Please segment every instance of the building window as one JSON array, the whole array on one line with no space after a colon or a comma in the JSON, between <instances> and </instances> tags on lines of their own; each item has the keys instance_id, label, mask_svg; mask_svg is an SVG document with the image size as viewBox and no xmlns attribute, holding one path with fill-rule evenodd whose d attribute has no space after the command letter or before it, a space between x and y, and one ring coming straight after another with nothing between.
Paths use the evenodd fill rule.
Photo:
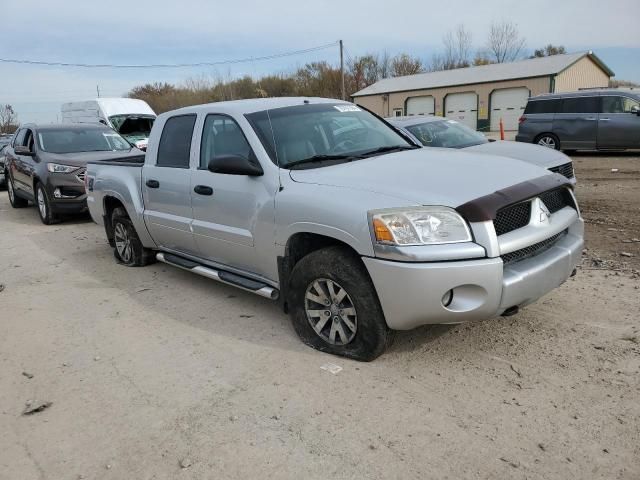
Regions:
<instances>
[{"instance_id":1,"label":"building window","mask_svg":"<svg viewBox=\"0 0 640 480\"><path fill-rule=\"evenodd\" d=\"M395 117L399 117L403 116L403 109L401 108L397 108L393 110L393 116Z\"/></svg>"}]
</instances>

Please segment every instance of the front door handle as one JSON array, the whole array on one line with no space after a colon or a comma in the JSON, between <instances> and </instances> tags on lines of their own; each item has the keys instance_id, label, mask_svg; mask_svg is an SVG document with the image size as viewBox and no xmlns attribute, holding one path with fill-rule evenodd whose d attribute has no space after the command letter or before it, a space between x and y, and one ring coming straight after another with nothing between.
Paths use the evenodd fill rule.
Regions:
<instances>
[{"instance_id":1,"label":"front door handle","mask_svg":"<svg viewBox=\"0 0 640 480\"><path fill-rule=\"evenodd\" d=\"M610 121L610 118L600 118L600 121Z\"/></svg>"},{"instance_id":2,"label":"front door handle","mask_svg":"<svg viewBox=\"0 0 640 480\"><path fill-rule=\"evenodd\" d=\"M198 185L194 187L194 192L200 195L210 196L213 195L213 190L211 187L203 185Z\"/></svg>"},{"instance_id":3,"label":"front door handle","mask_svg":"<svg viewBox=\"0 0 640 480\"><path fill-rule=\"evenodd\" d=\"M145 182L147 187L156 189L159 188L160 184L159 181L151 179L150 179Z\"/></svg>"}]
</instances>

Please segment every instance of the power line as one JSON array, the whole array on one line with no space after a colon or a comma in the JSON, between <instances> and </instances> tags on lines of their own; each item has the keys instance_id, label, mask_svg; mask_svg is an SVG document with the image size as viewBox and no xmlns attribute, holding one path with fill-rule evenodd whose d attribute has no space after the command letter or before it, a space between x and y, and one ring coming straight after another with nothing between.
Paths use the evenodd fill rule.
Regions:
<instances>
[{"instance_id":1,"label":"power line","mask_svg":"<svg viewBox=\"0 0 640 480\"><path fill-rule=\"evenodd\" d=\"M306 49L286 52L264 56L209 62L186 63L176 64L133 64L129 65L115 64L94 64L78 63L56 62L41 61L18 59L12 59L0 58L0 62L5 63L47 66L77 67L84 68L114 68L131 69L154 68L175 68L200 67L226 65L255 62L256 61L267 60L303 54L321 50L336 46L338 41L327 44Z\"/></svg>"}]
</instances>

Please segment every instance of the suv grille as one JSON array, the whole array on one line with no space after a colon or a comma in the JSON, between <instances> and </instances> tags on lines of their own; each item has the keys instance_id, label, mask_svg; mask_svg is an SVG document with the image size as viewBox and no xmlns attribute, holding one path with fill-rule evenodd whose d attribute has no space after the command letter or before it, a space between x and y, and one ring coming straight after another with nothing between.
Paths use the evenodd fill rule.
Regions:
<instances>
[{"instance_id":1,"label":"suv grille","mask_svg":"<svg viewBox=\"0 0 640 480\"><path fill-rule=\"evenodd\" d=\"M548 170L555 173L558 173L571 180L574 176L573 162L570 162L565 164L554 167L549 168Z\"/></svg>"},{"instance_id":2,"label":"suv grille","mask_svg":"<svg viewBox=\"0 0 640 480\"><path fill-rule=\"evenodd\" d=\"M531 212L531 201L520 203L500 209L497 213L494 221L494 225L497 235L501 235L523 227L529 223Z\"/></svg>"},{"instance_id":3,"label":"suv grille","mask_svg":"<svg viewBox=\"0 0 640 480\"><path fill-rule=\"evenodd\" d=\"M568 233L566 230L559 233L540 242L512 252L502 255L501 257L505 265L536 255L550 248L563 236Z\"/></svg>"},{"instance_id":4,"label":"suv grille","mask_svg":"<svg viewBox=\"0 0 640 480\"><path fill-rule=\"evenodd\" d=\"M562 188L546 192L538 196L547 207L552 214L567 206L575 209L576 207L572 196L566 188Z\"/></svg>"}]
</instances>

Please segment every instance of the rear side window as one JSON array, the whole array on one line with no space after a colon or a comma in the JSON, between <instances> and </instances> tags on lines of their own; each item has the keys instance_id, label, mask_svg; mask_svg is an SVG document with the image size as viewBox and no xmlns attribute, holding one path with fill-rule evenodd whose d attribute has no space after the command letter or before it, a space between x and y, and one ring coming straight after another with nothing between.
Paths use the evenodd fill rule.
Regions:
<instances>
[{"instance_id":1,"label":"rear side window","mask_svg":"<svg viewBox=\"0 0 640 480\"><path fill-rule=\"evenodd\" d=\"M627 97L617 96L602 96L602 113L631 113L631 108L634 106L638 106L639 102L633 100Z\"/></svg>"},{"instance_id":2,"label":"rear side window","mask_svg":"<svg viewBox=\"0 0 640 480\"><path fill-rule=\"evenodd\" d=\"M562 108L561 113L599 113L599 97L573 97L571 98L566 98L562 100Z\"/></svg>"},{"instance_id":3,"label":"rear side window","mask_svg":"<svg viewBox=\"0 0 640 480\"><path fill-rule=\"evenodd\" d=\"M25 129L21 129L16 135L13 144L13 146L20 146L24 145L24 141L27 130Z\"/></svg>"},{"instance_id":4,"label":"rear side window","mask_svg":"<svg viewBox=\"0 0 640 480\"><path fill-rule=\"evenodd\" d=\"M541 100L529 101L525 109L524 114L539 114L556 113L558 110L558 106L561 100L553 99L547 100Z\"/></svg>"},{"instance_id":5,"label":"rear side window","mask_svg":"<svg viewBox=\"0 0 640 480\"><path fill-rule=\"evenodd\" d=\"M251 149L240 127L232 118L222 115L208 115L206 118L203 131L200 156L200 168L206 169L211 159L216 156L225 155L238 155L245 158L249 158Z\"/></svg>"},{"instance_id":6,"label":"rear side window","mask_svg":"<svg viewBox=\"0 0 640 480\"><path fill-rule=\"evenodd\" d=\"M190 150L194 126L196 119L196 115L182 115L169 118L165 123L158 148L157 163L156 165L160 167L189 168Z\"/></svg>"}]
</instances>

